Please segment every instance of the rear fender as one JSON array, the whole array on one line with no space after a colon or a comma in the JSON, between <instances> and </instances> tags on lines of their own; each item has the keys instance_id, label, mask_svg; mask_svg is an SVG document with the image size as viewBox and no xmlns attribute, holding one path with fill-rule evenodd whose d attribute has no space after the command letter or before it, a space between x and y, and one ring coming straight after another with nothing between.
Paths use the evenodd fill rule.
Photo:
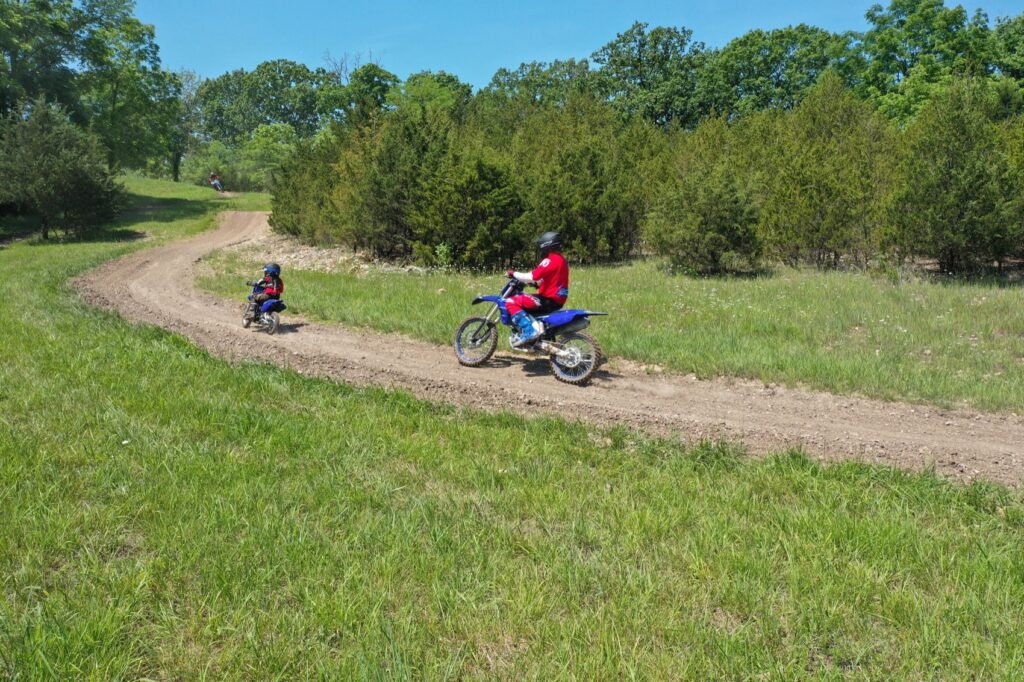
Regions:
<instances>
[{"instance_id":1,"label":"rear fender","mask_svg":"<svg viewBox=\"0 0 1024 682\"><path fill-rule=\"evenodd\" d=\"M568 323L554 328L548 327L547 331L553 335L565 334L581 330L589 327L590 321L588 317L584 316L580 316Z\"/></svg>"},{"instance_id":2,"label":"rear fender","mask_svg":"<svg viewBox=\"0 0 1024 682\"><path fill-rule=\"evenodd\" d=\"M589 326L591 316L606 315L607 313L601 312L575 309L557 311L541 318L545 325L548 333L555 334L567 333L581 330Z\"/></svg>"}]
</instances>

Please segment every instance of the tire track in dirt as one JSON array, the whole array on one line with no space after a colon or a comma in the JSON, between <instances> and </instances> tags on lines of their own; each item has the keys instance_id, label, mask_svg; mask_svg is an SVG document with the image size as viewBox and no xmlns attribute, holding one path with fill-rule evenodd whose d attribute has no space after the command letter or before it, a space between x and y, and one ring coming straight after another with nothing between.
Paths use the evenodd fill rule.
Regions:
<instances>
[{"instance_id":1,"label":"tire track in dirt","mask_svg":"<svg viewBox=\"0 0 1024 682\"><path fill-rule=\"evenodd\" d=\"M108 263L75 280L84 301L117 311L129 320L157 325L181 334L216 355L232 360L249 358L269 361L304 374L324 376L357 385L405 389L420 397L480 409L532 413L543 412L605 425L622 424L692 442L707 438L742 442L755 456L795 446L822 460L856 459L915 470L934 468L938 473L964 480L981 478L1017 486L1024 477L1024 419L1011 415L948 410L766 385L760 382L725 378L706 381L679 375L649 376L633 363L613 358L587 387L561 385L550 373L545 360L499 352L489 364L475 370L459 366L450 347L440 347L400 336L309 322L285 313L280 334L272 337L241 326L241 302L224 300L199 291L167 295L168 284L190 281L194 264L210 251L255 239L269 230L266 213L230 212L221 215L219 228L185 240L142 251Z\"/></svg>"}]
</instances>

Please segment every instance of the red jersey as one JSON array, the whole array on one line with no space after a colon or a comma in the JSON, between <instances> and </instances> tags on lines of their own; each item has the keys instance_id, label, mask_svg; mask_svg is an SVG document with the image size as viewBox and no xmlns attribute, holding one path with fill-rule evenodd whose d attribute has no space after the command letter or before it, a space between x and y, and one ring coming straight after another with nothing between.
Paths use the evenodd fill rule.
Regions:
<instances>
[{"instance_id":1,"label":"red jersey","mask_svg":"<svg viewBox=\"0 0 1024 682\"><path fill-rule=\"evenodd\" d=\"M280 297L284 291L284 285L283 280L279 277L273 278L268 275L263 278L260 283L264 288L264 293L269 294L267 295Z\"/></svg>"},{"instance_id":2,"label":"red jersey","mask_svg":"<svg viewBox=\"0 0 1024 682\"><path fill-rule=\"evenodd\" d=\"M560 253L554 252L547 255L531 273L534 281L538 286L538 294L542 297L555 300L563 305L569 296L569 271L568 264Z\"/></svg>"}]
</instances>

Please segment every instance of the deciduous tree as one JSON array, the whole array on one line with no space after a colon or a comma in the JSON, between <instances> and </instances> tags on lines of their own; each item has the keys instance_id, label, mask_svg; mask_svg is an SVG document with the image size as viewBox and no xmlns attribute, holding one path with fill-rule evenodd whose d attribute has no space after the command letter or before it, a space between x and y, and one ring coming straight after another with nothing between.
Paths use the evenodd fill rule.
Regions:
<instances>
[{"instance_id":1,"label":"deciduous tree","mask_svg":"<svg viewBox=\"0 0 1024 682\"><path fill-rule=\"evenodd\" d=\"M796 105L808 89L814 85L825 70L840 63L849 56L850 36L832 34L825 30L801 24L797 26L768 31L754 30L732 41L710 57L701 75L701 98L707 110L729 115L749 113L770 108L789 109Z\"/></svg>"},{"instance_id":2,"label":"deciduous tree","mask_svg":"<svg viewBox=\"0 0 1024 682\"><path fill-rule=\"evenodd\" d=\"M676 123L685 126L695 125L702 115L697 95L699 70L706 56L702 43L692 41L692 31L686 28L658 27L648 30L648 24L638 22L594 53L591 58L600 68L597 74L597 84L599 91L627 116L640 116L658 125Z\"/></svg>"}]
</instances>

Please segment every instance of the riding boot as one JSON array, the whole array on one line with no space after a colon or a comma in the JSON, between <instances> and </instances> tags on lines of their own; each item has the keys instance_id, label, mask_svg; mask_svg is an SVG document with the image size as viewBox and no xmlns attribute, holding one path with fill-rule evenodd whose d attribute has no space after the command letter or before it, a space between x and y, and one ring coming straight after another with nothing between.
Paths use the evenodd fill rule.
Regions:
<instances>
[{"instance_id":1,"label":"riding boot","mask_svg":"<svg viewBox=\"0 0 1024 682\"><path fill-rule=\"evenodd\" d=\"M524 311L519 311L513 316L512 321L519 329L518 337L513 341L513 345L517 347L523 346L537 339L544 332L540 322Z\"/></svg>"}]
</instances>

